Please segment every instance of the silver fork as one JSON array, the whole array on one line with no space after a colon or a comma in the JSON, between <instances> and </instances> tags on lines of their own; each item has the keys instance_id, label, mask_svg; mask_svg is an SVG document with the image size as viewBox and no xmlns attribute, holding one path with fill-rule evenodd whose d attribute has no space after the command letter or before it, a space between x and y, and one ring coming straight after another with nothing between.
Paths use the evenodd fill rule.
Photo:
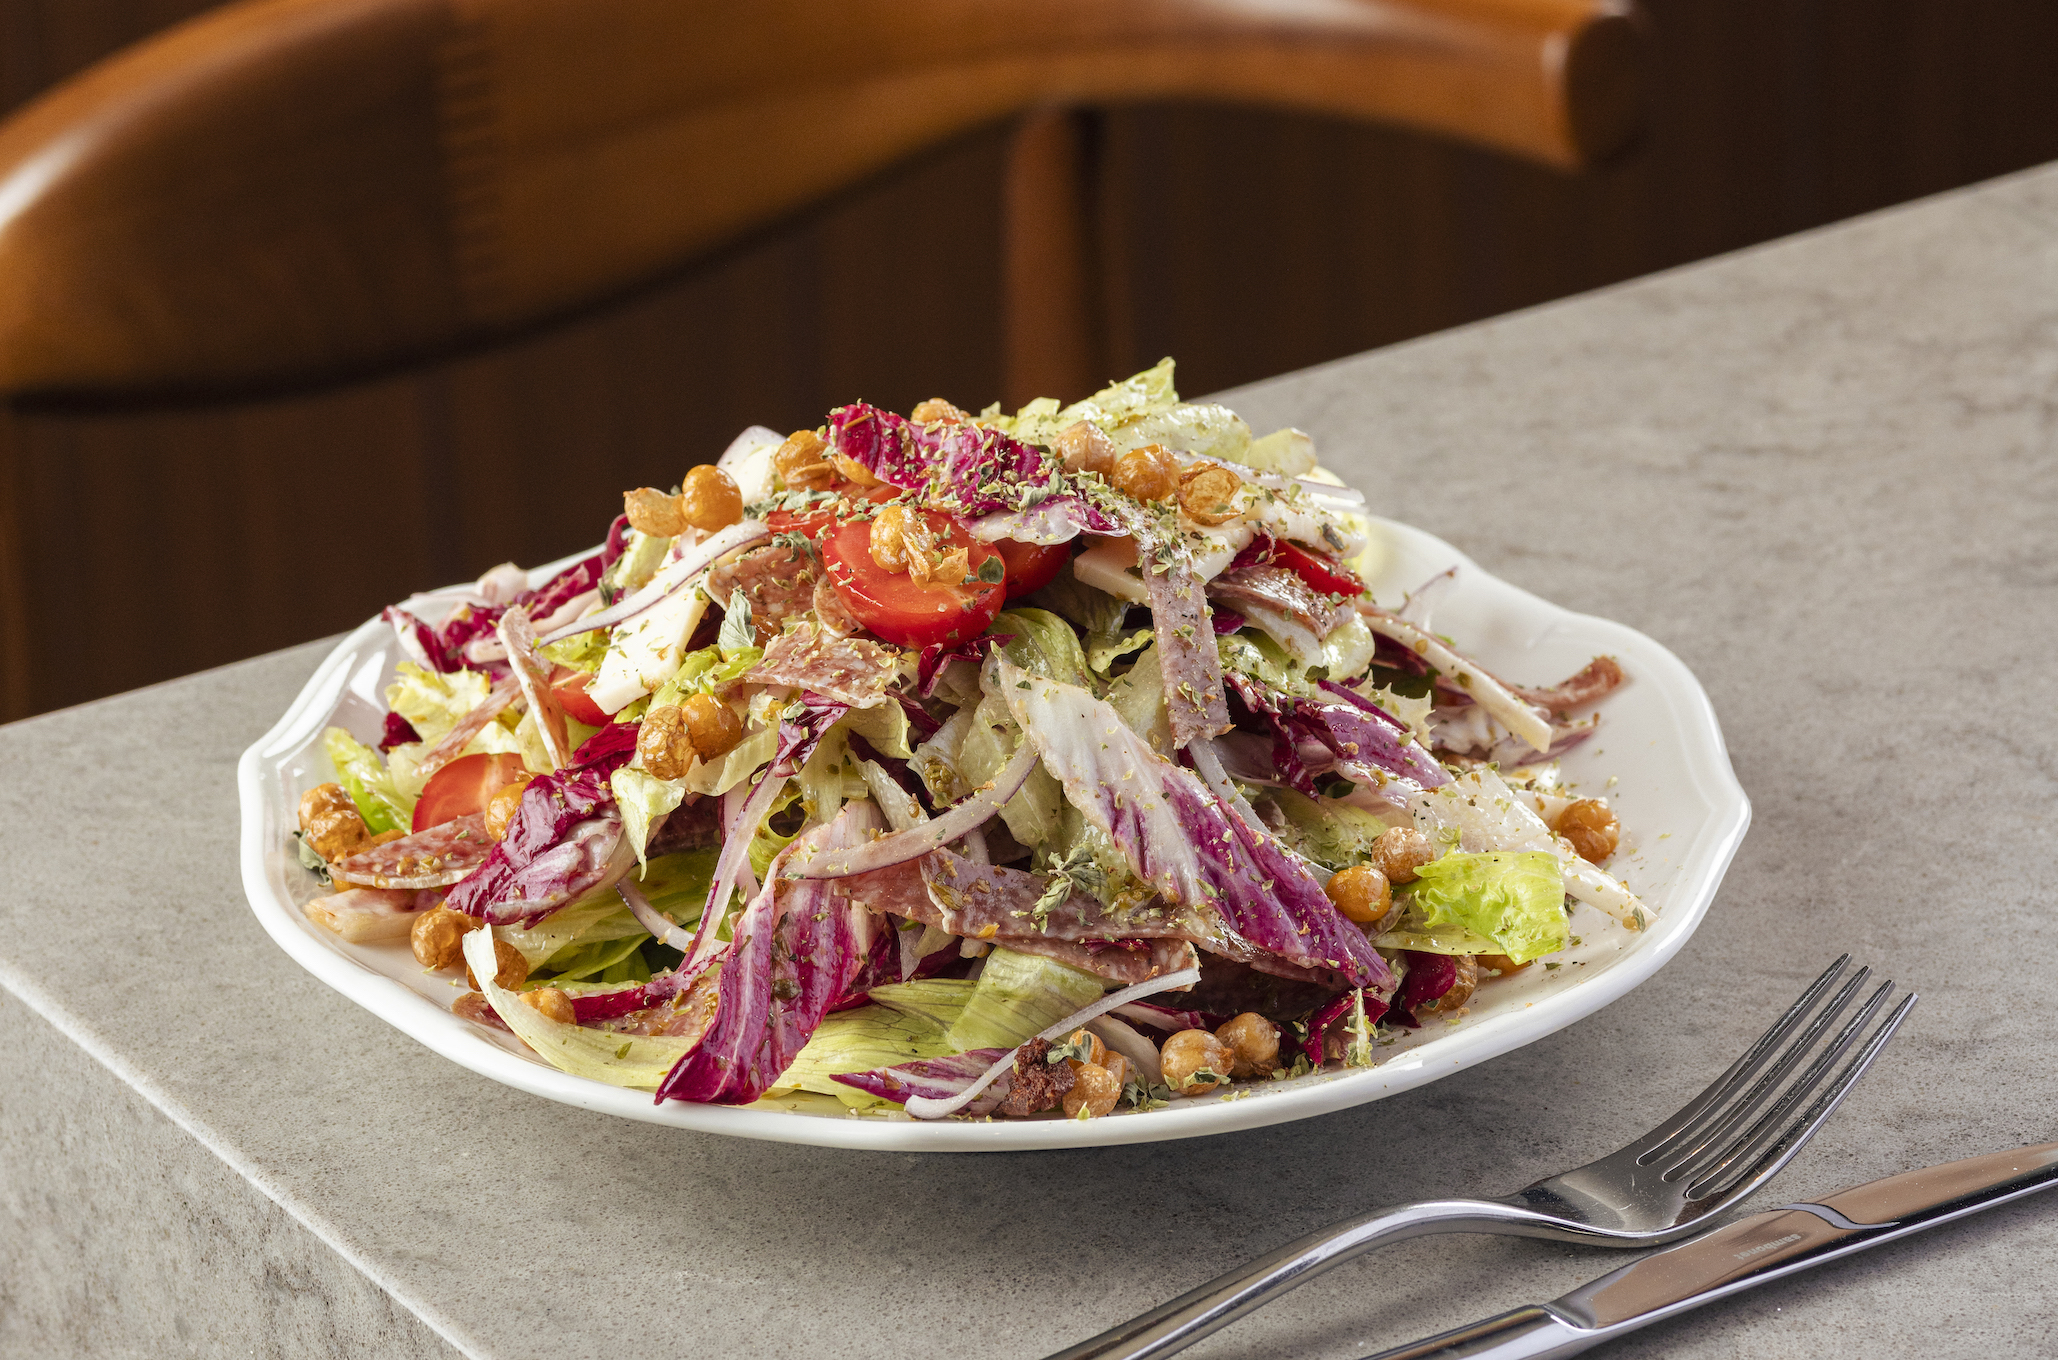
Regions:
<instances>
[{"instance_id":1,"label":"silver fork","mask_svg":"<svg viewBox=\"0 0 2058 1360\"><path fill-rule=\"evenodd\" d=\"M1376 1210L1313 1233L1048 1360L1146 1360L1183 1349L1312 1278L1375 1247L1419 1235L1460 1232L1518 1235L1621 1248L1649 1246L1683 1238L1778 1174L1836 1108L1894 1034L1918 998L1906 996L1841 1072L1824 1084L1834 1066L1886 1003L1894 983L1883 982L1797 1079L1787 1080L1870 977L1862 967L1817 1011L1849 962L1848 953L1830 966L1745 1054L1701 1094L1645 1135L1602 1159L1496 1199L1435 1200ZM1797 1118L1787 1117L1813 1093L1816 1098Z\"/></svg>"}]
</instances>

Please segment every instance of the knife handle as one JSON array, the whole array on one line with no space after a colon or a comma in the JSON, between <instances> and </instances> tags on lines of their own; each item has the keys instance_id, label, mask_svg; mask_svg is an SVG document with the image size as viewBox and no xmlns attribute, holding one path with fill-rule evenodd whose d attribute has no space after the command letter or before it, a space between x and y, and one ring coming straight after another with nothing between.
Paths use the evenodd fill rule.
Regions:
<instances>
[{"instance_id":1,"label":"knife handle","mask_svg":"<svg viewBox=\"0 0 2058 1360\"><path fill-rule=\"evenodd\" d=\"M1565 1356L1580 1352L1604 1339L1590 1330L1579 1328L1544 1307L1528 1306L1401 1347L1385 1351L1367 1360L1531 1360L1536 1357Z\"/></svg>"}]
</instances>

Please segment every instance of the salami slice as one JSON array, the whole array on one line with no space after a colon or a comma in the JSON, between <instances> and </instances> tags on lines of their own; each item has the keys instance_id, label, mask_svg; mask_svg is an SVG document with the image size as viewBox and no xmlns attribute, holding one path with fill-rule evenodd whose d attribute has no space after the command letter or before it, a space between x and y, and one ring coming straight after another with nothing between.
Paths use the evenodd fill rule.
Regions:
<instances>
[{"instance_id":1,"label":"salami slice","mask_svg":"<svg viewBox=\"0 0 2058 1360\"><path fill-rule=\"evenodd\" d=\"M469 814L354 855L331 866L332 875L337 881L377 889L421 889L449 886L463 880L484 862L494 843L485 834L483 813Z\"/></svg>"},{"instance_id":2,"label":"salami slice","mask_svg":"<svg viewBox=\"0 0 2058 1360\"><path fill-rule=\"evenodd\" d=\"M499 716L520 694L518 683L512 676L498 681L484 698L461 718L456 725L427 752L417 768L417 773L424 781L462 753L464 749L485 726Z\"/></svg>"}]
</instances>

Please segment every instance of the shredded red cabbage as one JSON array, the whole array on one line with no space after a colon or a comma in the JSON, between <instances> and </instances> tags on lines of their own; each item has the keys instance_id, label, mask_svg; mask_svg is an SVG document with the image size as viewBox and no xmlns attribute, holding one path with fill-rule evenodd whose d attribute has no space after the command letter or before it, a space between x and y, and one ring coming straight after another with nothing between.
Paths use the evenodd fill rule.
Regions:
<instances>
[{"instance_id":1,"label":"shredded red cabbage","mask_svg":"<svg viewBox=\"0 0 2058 1360\"><path fill-rule=\"evenodd\" d=\"M379 750L389 753L395 746L420 742L422 738L410 722L399 713L390 711L385 715L383 735L379 743Z\"/></svg>"}]
</instances>

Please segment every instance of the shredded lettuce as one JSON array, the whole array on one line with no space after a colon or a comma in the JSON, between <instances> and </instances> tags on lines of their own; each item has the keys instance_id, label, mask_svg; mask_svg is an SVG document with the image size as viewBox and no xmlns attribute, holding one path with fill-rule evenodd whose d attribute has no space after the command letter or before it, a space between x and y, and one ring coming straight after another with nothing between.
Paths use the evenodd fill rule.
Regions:
<instances>
[{"instance_id":1,"label":"shredded lettuce","mask_svg":"<svg viewBox=\"0 0 2058 1360\"><path fill-rule=\"evenodd\" d=\"M653 909L685 925L696 924L709 892L720 854L720 846L709 846L677 852L650 860L641 872L639 885Z\"/></svg>"},{"instance_id":2,"label":"shredded lettuce","mask_svg":"<svg viewBox=\"0 0 2058 1360\"><path fill-rule=\"evenodd\" d=\"M652 975L640 952L640 947L647 935L610 941L596 941L575 945L554 955L538 975L549 974L552 981L586 981L604 984L617 984L648 981Z\"/></svg>"},{"instance_id":3,"label":"shredded lettuce","mask_svg":"<svg viewBox=\"0 0 2058 1360\"><path fill-rule=\"evenodd\" d=\"M646 585L662 564L673 542L672 538L651 536L631 527L627 533L623 552L605 575L602 584L612 599L618 599Z\"/></svg>"},{"instance_id":4,"label":"shredded lettuce","mask_svg":"<svg viewBox=\"0 0 2058 1360\"><path fill-rule=\"evenodd\" d=\"M610 777L610 786L628 836L640 863L647 863L646 846L651 827L655 821L679 807L686 791L682 782L660 779L643 770L625 765L615 770Z\"/></svg>"},{"instance_id":5,"label":"shredded lettuce","mask_svg":"<svg viewBox=\"0 0 2058 1360\"><path fill-rule=\"evenodd\" d=\"M1100 977L1051 959L996 947L988 954L977 982L959 1017L947 1032L953 1053L979 1048L1013 1048L1057 1021L1099 999L1105 990Z\"/></svg>"},{"instance_id":6,"label":"shredded lettuce","mask_svg":"<svg viewBox=\"0 0 2058 1360\"><path fill-rule=\"evenodd\" d=\"M392 830L407 830L411 824L412 800L402 801L393 794L386 770L375 750L359 742L344 729L332 726L324 733L324 746L340 783L353 800L368 829L375 833Z\"/></svg>"},{"instance_id":7,"label":"shredded lettuce","mask_svg":"<svg viewBox=\"0 0 2058 1360\"><path fill-rule=\"evenodd\" d=\"M753 871L761 882L768 874L771 862L779 852L797 836L798 830L792 835L781 835L771 828L770 819L802 797L800 790L789 785L775 800L764 821L756 830L748 848L748 853Z\"/></svg>"},{"instance_id":8,"label":"shredded lettuce","mask_svg":"<svg viewBox=\"0 0 2058 1360\"><path fill-rule=\"evenodd\" d=\"M1387 823L1367 810L1326 798L1308 797L1286 787L1267 790L1267 795L1287 818L1287 825L1279 830L1281 838L1303 855L1332 870L1363 863L1371 856L1373 842L1387 829Z\"/></svg>"},{"instance_id":9,"label":"shredded lettuce","mask_svg":"<svg viewBox=\"0 0 2058 1360\"><path fill-rule=\"evenodd\" d=\"M560 953L596 943L647 938L647 933L611 890L571 904L529 926L498 926L499 938L519 949L533 971L552 964Z\"/></svg>"},{"instance_id":10,"label":"shredded lettuce","mask_svg":"<svg viewBox=\"0 0 2058 1360\"><path fill-rule=\"evenodd\" d=\"M1134 666L1110 686L1107 699L1130 729L1142 737L1161 755L1171 751L1169 713L1165 698L1161 658L1154 643L1138 659Z\"/></svg>"},{"instance_id":11,"label":"shredded lettuce","mask_svg":"<svg viewBox=\"0 0 2058 1360\"><path fill-rule=\"evenodd\" d=\"M545 659L569 668L590 673L598 671L609 646L609 632L605 629L593 629L540 648L540 653Z\"/></svg>"},{"instance_id":12,"label":"shredded lettuce","mask_svg":"<svg viewBox=\"0 0 2058 1360\"><path fill-rule=\"evenodd\" d=\"M397 664L395 679L385 690L389 708L409 721L423 742L431 746L450 732L462 718L487 697L492 681L484 672L467 669L444 673L429 672L411 662L403 661Z\"/></svg>"},{"instance_id":13,"label":"shredded lettuce","mask_svg":"<svg viewBox=\"0 0 2058 1360\"><path fill-rule=\"evenodd\" d=\"M652 696L651 707L676 705L696 693L719 694L738 680L762 659L762 650L754 646L727 647L716 645L695 650L683 657L678 671Z\"/></svg>"},{"instance_id":14,"label":"shredded lettuce","mask_svg":"<svg viewBox=\"0 0 2058 1360\"><path fill-rule=\"evenodd\" d=\"M1295 428L1288 427L1254 440L1245 451L1242 461L1255 470L1297 477L1313 472L1317 465L1314 442L1311 436Z\"/></svg>"},{"instance_id":15,"label":"shredded lettuce","mask_svg":"<svg viewBox=\"0 0 2058 1360\"><path fill-rule=\"evenodd\" d=\"M798 1089L836 1097L848 1105L861 1106L885 1103L831 1079L835 1074L861 1072L926 1057L940 1057L957 1051L951 1044L943 1027L929 1015L875 1003L827 1015L771 1089L772 1095Z\"/></svg>"},{"instance_id":16,"label":"shredded lettuce","mask_svg":"<svg viewBox=\"0 0 2058 1360\"><path fill-rule=\"evenodd\" d=\"M491 929L471 932L465 939L465 956L487 1000L508 1026L545 1060L564 1072L631 1089L654 1090L695 1041L681 1038L619 1034L551 1020L520 1000L519 993L497 986Z\"/></svg>"},{"instance_id":17,"label":"shredded lettuce","mask_svg":"<svg viewBox=\"0 0 2058 1360\"><path fill-rule=\"evenodd\" d=\"M954 1025L962 1014L976 987L975 982L964 979L922 979L872 988L868 993L870 1000L905 1014L929 1019L942 1030Z\"/></svg>"},{"instance_id":18,"label":"shredded lettuce","mask_svg":"<svg viewBox=\"0 0 2058 1360\"><path fill-rule=\"evenodd\" d=\"M1039 675L1081 686L1089 686L1087 659L1072 625L1056 614L1039 608L1016 608L999 613L987 631L991 635L1008 635L1011 639L1000 647L1010 661Z\"/></svg>"},{"instance_id":19,"label":"shredded lettuce","mask_svg":"<svg viewBox=\"0 0 2058 1360\"><path fill-rule=\"evenodd\" d=\"M1557 857L1539 850L1513 853L1453 853L1420 868L1399 932L1420 934L1434 943L1405 945L1443 953L1500 953L1519 964L1562 950L1570 942L1563 882Z\"/></svg>"}]
</instances>

